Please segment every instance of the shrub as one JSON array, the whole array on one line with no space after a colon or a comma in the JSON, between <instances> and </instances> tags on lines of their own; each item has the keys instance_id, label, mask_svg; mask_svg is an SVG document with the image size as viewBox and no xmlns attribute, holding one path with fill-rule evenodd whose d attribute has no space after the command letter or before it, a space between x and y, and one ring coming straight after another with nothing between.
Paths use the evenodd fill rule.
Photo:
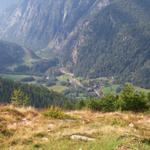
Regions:
<instances>
[{"instance_id":1,"label":"shrub","mask_svg":"<svg viewBox=\"0 0 150 150\"><path fill-rule=\"evenodd\" d=\"M116 110L116 104L117 96L111 95L107 95L109 96L106 96L101 99L101 103L100 103L102 110L102 111L107 112L111 112Z\"/></svg>"},{"instance_id":2,"label":"shrub","mask_svg":"<svg viewBox=\"0 0 150 150\"><path fill-rule=\"evenodd\" d=\"M72 110L76 109L76 105L75 107L76 104L77 103L71 100L66 100L63 105L63 107L62 105L63 109L68 110Z\"/></svg>"},{"instance_id":3,"label":"shrub","mask_svg":"<svg viewBox=\"0 0 150 150\"><path fill-rule=\"evenodd\" d=\"M148 104L149 112L150 110L150 91L147 95Z\"/></svg>"},{"instance_id":4,"label":"shrub","mask_svg":"<svg viewBox=\"0 0 150 150\"><path fill-rule=\"evenodd\" d=\"M47 136L47 133L45 132L39 132L37 133L36 134L35 132L34 137L42 138Z\"/></svg>"},{"instance_id":5,"label":"shrub","mask_svg":"<svg viewBox=\"0 0 150 150\"><path fill-rule=\"evenodd\" d=\"M141 91L136 91L134 87L132 87L134 86L130 84L126 84L123 89L120 95L118 100L117 105L120 110L130 111L139 112L148 110L148 101L147 97L145 93Z\"/></svg>"},{"instance_id":6,"label":"shrub","mask_svg":"<svg viewBox=\"0 0 150 150\"><path fill-rule=\"evenodd\" d=\"M101 107L100 100L98 99L92 99L88 100L87 104L87 108L91 109L93 111L101 111L102 109L102 105Z\"/></svg>"},{"instance_id":7,"label":"shrub","mask_svg":"<svg viewBox=\"0 0 150 150\"><path fill-rule=\"evenodd\" d=\"M149 99L150 95L148 93L148 97L144 92L140 91L137 91L132 84L126 84L120 94L116 96L112 95L108 95L104 97L97 99L88 100L86 103L87 103L87 107L92 110L96 111L100 111L109 112L121 110L122 111L129 111L140 112L147 111L149 109L150 105L150 101Z\"/></svg>"},{"instance_id":8,"label":"shrub","mask_svg":"<svg viewBox=\"0 0 150 150\"><path fill-rule=\"evenodd\" d=\"M42 114L46 117L54 118L55 119L63 119L67 118L67 115L61 110L63 109L59 109L61 108L51 106L47 111Z\"/></svg>"},{"instance_id":9,"label":"shrub","mask_svg":"<svg viewBox=\"0 0 150 150\"><path fill-rule=\"evenodd\" d=\"M75 105L75 109L79 110L83 109L86 105L86 101L84 100L77 100Z\"/></svg>"},{"instance_id":10,"label":"shrub","mask_svg":"<svg viewBox=\"0 0 150 150\"><path fill-rule=\"evenodd\" d=\"M111 112L116 110L116 106L115 103L116 105L117 96L111 95L109 95L104 97L100 99L97 99L91 100L87 103L87 107L92 110L96 111Z\"/></svg>"}]
</instances>

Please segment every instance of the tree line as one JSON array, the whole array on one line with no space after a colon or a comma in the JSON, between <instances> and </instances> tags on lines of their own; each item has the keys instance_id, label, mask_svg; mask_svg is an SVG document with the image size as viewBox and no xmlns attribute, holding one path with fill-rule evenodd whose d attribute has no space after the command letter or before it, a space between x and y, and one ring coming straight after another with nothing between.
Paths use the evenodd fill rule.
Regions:
<instances>
[{"instance_id":1,"label":"tree line","mask_svg":"<svg viewBox=\"0 0 150 150\"><path fill-rule=\"evenodd\" d=\"M89 109L93 111L111 112L118 111L125 111L142 112L149 111L150 109L150 93L147 93L143 91L137 90L136 89L132 84L125 84L125 85L120 93L116 95L112 95L112 94L99 98L89 98L85 100L81 100L75 101L75 103L67 106L73 109Z\"/></svg>"},{"instance_id":2,"label":"tree line","mask_svg":"<svg viewBox=\"0 0 150 150\"><path fill-rule=\"evenodd\" d=\"M89 109L93 111L111 112L116 111L127 111L140 112L149 111L150 109L150 93L147 93L143 91L137 90L136 89L132 84L125 84L125 85L122 90L119 94L113 95L112 94L99 98L88 98L83 100L69 99L58 93L53 91L49 91L46 87L24 84L6 79L4 79L0 78L0 103L1 103L5 104L10 103L16 106L32 106L38 108L47 108L51 106L56 106L64 109L75 110L85 109Z\"/></svg>"},{"instance_id":3,"label":"tree line","mask_svg":"<svg viewBox=\"0 0 150 150\"><path fill-rule=\"evenodd\" d=\"M5 79L0 78L0 103L6 104L8 103L12 103L16 105L22 105L27 106L25 105L30 105L37 108L43 108L48 107L52 105L56 106L63 107L68 100L67 99L67 98L62 95L58 93L53 91L49 91L46 87L29 84L24 84L19 82L15 82L11 80Z\"/></svg>"}]
</instances>

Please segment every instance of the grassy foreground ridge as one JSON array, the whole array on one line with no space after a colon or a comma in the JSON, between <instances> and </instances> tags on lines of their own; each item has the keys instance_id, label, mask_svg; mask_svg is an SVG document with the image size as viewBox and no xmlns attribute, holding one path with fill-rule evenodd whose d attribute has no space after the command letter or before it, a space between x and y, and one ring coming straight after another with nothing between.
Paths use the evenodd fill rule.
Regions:
<instances>
[{"instance_id":1,"label":"grassy foreground ridge","mask_svg":"<svg viewBox=\"0 0 150 150\"><path fill-rule=\"evenodd\" d=\"M11 149L16 150L71 150L134 150L150 150L150 128L149 124L150 120L150 115L142 113L133 113L129 112L123 113L117 112L109 113L93 112L88 110L76 111L62 111L61 109L53 107L49 108L50 109L39 110L32 108L17 108L8 104L7 106L0 106L0 149L5 150Z\"/></svg>"}]
</instances>

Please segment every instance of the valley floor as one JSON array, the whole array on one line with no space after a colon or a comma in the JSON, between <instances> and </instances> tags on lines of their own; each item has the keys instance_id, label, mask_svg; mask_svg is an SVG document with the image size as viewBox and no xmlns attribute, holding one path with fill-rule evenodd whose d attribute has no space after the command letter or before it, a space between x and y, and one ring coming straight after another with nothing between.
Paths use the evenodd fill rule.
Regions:
<instances>
[{"instance_id":1,"label":"valley floor","mask_svg":"<svg viewBox=\"0 0 150 150\"><path fill-rule=\"evenodd\" d=\"M107 113L93 112L85 110L86 111L70 111L65 113L68 117L61 119L54 119L44 116L43 114L47 110L41 110L39 111L32 108L15 108L11 106L0 106L0 149L3 150L38 150L150 150L150 115L141 113L137 114L129 113L119 113L121 112Z\"/></svg>"}]
</instances>

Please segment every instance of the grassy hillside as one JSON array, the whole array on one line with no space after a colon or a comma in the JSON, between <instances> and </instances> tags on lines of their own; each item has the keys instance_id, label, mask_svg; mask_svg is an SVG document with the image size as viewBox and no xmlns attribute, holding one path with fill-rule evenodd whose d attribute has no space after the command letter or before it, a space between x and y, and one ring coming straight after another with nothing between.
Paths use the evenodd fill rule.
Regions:
<instances>
[{"instance_id":1,"label":"grassy hillside","mask_svg":"<svg viewBox=\"0 0 150 150\"><path fill-rule=\"evenodd\" d=\"M31 108L15 108L11 106L0 106L0 149L5 150L11 149L16 150L36 150L40 149L45 150L69 150L71 147L71 150L135 150L150 150L150 132L149 121L150 115L140 113L136 114L130 113L121 113L117 112L111 113L100 113L88 111L71 111L63 112L59 110L57 114L58 118L53 116L54 111L44 110L38 110ZM47 116L44 114L48 114Z\"/></svg>"}]
</instances>

